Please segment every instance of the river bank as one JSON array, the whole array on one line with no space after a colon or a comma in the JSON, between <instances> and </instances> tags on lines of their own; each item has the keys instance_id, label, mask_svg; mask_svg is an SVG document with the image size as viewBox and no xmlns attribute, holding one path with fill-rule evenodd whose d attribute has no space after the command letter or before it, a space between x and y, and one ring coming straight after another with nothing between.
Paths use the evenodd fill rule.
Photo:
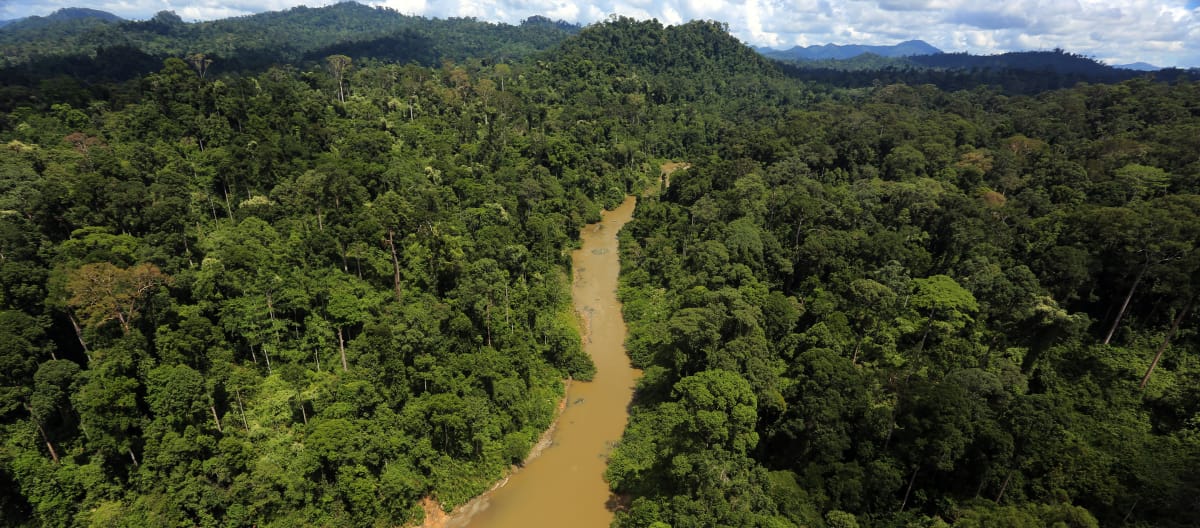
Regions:
<instances>
[{"instance_id":1,"label":"river bank","mask_svg":"<svg viewBox=\"0 0 1200 528\"><path fill-rule=\"evenodd\" d=\"M487 492L447 514L431 498L421 502L427 517L421 528L535 528L540 526L609 527L619 501L612 494L603 478L609 453L624 432L636 378L641 374L631 367L624 349L625 326L616 292L620 269L617 233L632 217L637 198L630 196L614 210L602 212L602 221L584 226L580 234L581 247L572 253L572 297L574 308L580 319L582 346L596 365L596 375L591 382L576 381L569 385L561 402L559 416L531 452L525 464L500 481Z\"/></svg>"},{"instance_id":2,"label":"river bank","mask_svg":"<svg viewBox=\"0 0 1200 528\"><path fill-rule=\"evenodd\" d=\"M465 525L481 507L486 504L488 496L498 489L506 485L511 477L539 456L552 444L554 435L563 412L567 405L573 380L567 378L564 382L564 395L558 403L555 417L548 428L543 432L538 441L532 448L520 466L512 466L506 475L483 494L460 506L450 513L446 513L440 502L431 497L425 497L419 502L424 514L424 522L415 528L457 528Z\"/></svg>"}]
</instances>

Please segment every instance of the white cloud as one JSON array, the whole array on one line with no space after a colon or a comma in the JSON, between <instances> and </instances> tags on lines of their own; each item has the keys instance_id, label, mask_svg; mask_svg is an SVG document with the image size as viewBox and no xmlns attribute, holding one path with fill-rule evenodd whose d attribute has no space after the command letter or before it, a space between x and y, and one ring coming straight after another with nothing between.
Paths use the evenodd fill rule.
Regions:
<instances>
[{"instance_id":1,"label":"white cloud","mask_svg":"<svg viewBox=\"0 0 1200 528\"><path fill-rule=\"evenodd\" d=\"M577 0L361 0L405 13L436 17L471 16L481 19L514 23L536 14L585 24L600 21L613 14L677 24L694 19L711 19L726 22L737 37L750 44L780 47L828 43L892 44L902 40L923 39L944 50L995 53L1020 49L1049 49L1057 47L1115 62L1145 61L1164 66L1200 66L1200 1L1187 0L1010 0L1006 2L980 2L973 0L599 0L588 2ZM332 0L96 0L87 5L130 18L146 18L161 10L173 10L186 20L219 18L287 8L302 2L315 8ZM47 13L59 8L83 3L78 0L0 0L0 19Z\"/></svg>"}]
</instances>

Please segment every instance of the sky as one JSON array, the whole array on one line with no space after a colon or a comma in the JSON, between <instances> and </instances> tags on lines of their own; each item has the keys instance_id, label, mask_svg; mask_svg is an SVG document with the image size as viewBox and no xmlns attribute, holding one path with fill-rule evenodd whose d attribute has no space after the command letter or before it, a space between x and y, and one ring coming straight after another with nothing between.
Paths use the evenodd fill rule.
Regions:
<instances>
[{"instance_id":1,"label":"sky","mask_svg":"<svg viewBox=\"0 0 1200 528\"><path fill-rule=\"evenodd\" d=\"M987 54L1010 51L1062 49L1114 64L1146 62L1160 66L1200 67L1200 0L811 0L471 0L358 0L362 3L389 7L403 13L441 18L463 16L498 22L516 23L533 14L584 24L600 21L614 14L643 19L653 18L670 25L701 19L727 22L732 33L747 44L780 48L830 43L887 45L913 39L923 40L943 50ZM162 10L174 11L186 21L205 20L283 9L302 4L315 7L331 2L319 0L0 0L0 20L47 14L61 7L86 6L133 19L145 19Z\"/></svg>"}]
</instances>

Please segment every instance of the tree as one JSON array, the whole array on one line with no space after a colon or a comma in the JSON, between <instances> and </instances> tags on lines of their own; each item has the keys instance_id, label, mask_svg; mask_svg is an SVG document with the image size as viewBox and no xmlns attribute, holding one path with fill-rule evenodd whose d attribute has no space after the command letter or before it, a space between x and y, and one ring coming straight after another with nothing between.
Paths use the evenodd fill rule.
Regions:
<instances>
[{"instance_id":1,"label":"tree","mask_svg":"<svg viewBox=\"0 0 1200 528\"><path fill-rule=\"evenodd\" d=\"M1177 331L1181 322L1186 318L1195 300L1195 294L1188 300L1185 306L1178 313L1174 319L1167 334L1163 339L1153 358L1151 363L1139 384L1139 388L1144 389L1149 381L1153 373L1170 343Z\"/></svg>"},{"instance_id":2,"label":"tree","mask_svg":"<svg viewBox=\"0 0 1200 528\"><path fill-rule=\"evenodd\" d=\"M326 58L326 61L335 81L337 88L338 102L345 103L344 79L346 72L352 67L352 59L344 55L332 55Z\"/></svg>"},{"instance_id":3,"label":"tree","mask_svg":"<svg viewBox=\"0 0 1200 528\"><path fill-rule=\"evenodd\" d=\"M396 301L403 300L403 292L400 253L402 241L407 234L418 225L417 211L409 200L392 191L388 191L382 195L372 204L371 215L383 231L382 242L384 246L388 248L391 257L393 269L393 284Z\"/></svg>"},{"instance_id":4,"label":"tree","mask_svg":"<svg viewBox=\"0 0 1200 528\"><path fill-rule=\"evenodd\" d=\"M209 68L214 61L202 53L194 53L188 55L187 58L188 63L196 70L198 76L202 79L204 79Z\"/></svg>"},{"instance_id":5,"label":"tree","mask_svg":"<svg viewBox=\"0 0 1200 528\"><path fill-rule=\"evenodd\" d=\"M352 276L334 271L329 271L322 279L321 287L327 291L326 312L330 318L337 334L341 364L344 372L348 370L345 344L348 339L345 333L346 327L358 327L365 323L370 315L382 302L380 296L365 282Z\"/></svg>"},{"instance_id":6,"label":"tree","mask_svg":"<svg viewBox=\"0 0 1200 528\"><path fill-rule=\"evenodd\" d=\"M70 295L68 305L78 310L85 322L94 328L99 328L109 321L118 320L124 334L128 335L134 321L140 314L145 300L161 286L171 284L172 279L163 273L154 264L144 263L123 269L106 262L82 265L68 275L66 288Z\"/></svg>"},{"instance_id":7,"label":"tree","mask_svg":"<svg viewBox=\"0 0 1200 528\"><path fill-rule=\"evenodd\" d=\"M685 378L675 384L673 392L687 418L680 426L677 438L682 441L688 450L701 450L705 447L719 447L731 453L746 454L758 444L758 435L755 431L757 402L749 383L737 373L723 370L707 370Z\"/></svg>"},{"instance_id":8,"label":"tree","mask_svg":"<svg viewBox=\"0 0 1200 528\"><path fill-rule=\"evenodd\" d=\"M96 365L80 373L70 396L72 406L80 415L80 429L84 432L86 440L85 445L92 456L99 456L101 461L120 467L119 461L115 457L126 453L135 467L140 463L134 449L141 446L141 430L147 420L139 408L138 396L142 389L142 385L136 376L135 365L145 341L136 332L117 341L112 348L95 350Z\"/></svg>"},{"instance_id":9,"label":"tree","mask_svg":"<svg viewBox=\"0 0 1200 528\"><path fill-rule=\"evenodd\" d=\"M71 387L80 371L79 366L72 362L63 360L52 360L40 365L34 379L34 390L30 397L29 409L31 417L54 462L59 462L59 457L54 447L53 440L68 433L73 433L75 424L74 414L69 401Z\"/></svg>"},{"instance_id":10,"label":"tree","mask_svg":"<svg viewBox=\"0 0 1200 528\"><path fill-rule=\"evenodd\" d=\"M1104 345L1111 342L1126 314L1135 295L1146 278L1157 273L1172 272L1186 281L1197 265L1195 250L1200 237L1200 218L1196 213L1200 200L1195 195L1166 196L1156 200L1135 203L1129 207L1115 208L1102 208L1089 212L1089 220L1100 243L1116 250L1113 260L1121 266L1124 274L1134 273L1134 277L1103 340ZM1185 288L1178 288L1178 293L1183 293Z\"/></svg>"},{"instance_id":11,"label":"tree","mask_svg":"<svg viewBox=\"0 0 1200 528\"><path fill-rule=\"evenodd\" d=\"M914 306L925 311L927 316L927 322L918 347L918 351L923 350L927 339L933 329L937 328L944 333L960 330L973 320L971 315L979 311L979 307L973 295L950 277L945 275L935 275L930 277L913 281L916 290L911 300Z\"/></svg>"},{"instance_id":12,"label":"tree","mask_svg":"<svg viewBox=\"0 0 1200 528\"><path fill-rule=\"evenodd\" d=\"M38 357L44 337L44 330L37 320L22 312L11 310L0 310L0 420L20 409L29 392L30 383L39 369L38 361L45 358Z\"/></svg>"}]
</instances>

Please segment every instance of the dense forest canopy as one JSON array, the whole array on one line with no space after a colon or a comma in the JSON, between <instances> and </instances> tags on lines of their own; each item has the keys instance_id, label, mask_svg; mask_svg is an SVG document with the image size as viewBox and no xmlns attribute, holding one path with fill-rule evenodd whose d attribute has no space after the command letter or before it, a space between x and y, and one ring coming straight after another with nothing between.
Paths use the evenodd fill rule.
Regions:
<instances>
[{"instance_id":1,"label":"dense forest canopy","mask_svg":"<svg viewBox=\"0 0 1200 528\"><path fill-rule=\"evenodd\" d=\"M1190 526L1200 517L1200 367L1194 307L1200 281L1200 83L1138 79L1019 95L977 82L965 90L879 82L853 90L795 77L732 38L721 23L662 24L616 17L577 33L540 18L518 28L476 33L475 22L425 23L433 60L376 57L357 37L339 36L307 49L280 49L264 30L266 62L240 62L220 46L172 48L171 33L248 25L255 32L292 12L187 26L165 17L145 22L157 66L147 74L109 81L46 77L35 60L22 67L33 84L9 86L0 131L0 515L15 526L194 526L399 525L420 519L419 498L431 496L450 508L481 492L524 456L554 414L564 378L592 375L570 308L568 256L578 228L624 197L658 181L662 160L687 161L662 194L644 200L621 236L629 357L644 372L625 438L611 456L607 479L627 501L615 524L629 527ZM315 26L326 17L397 15L343 5L299 12ZM446 50L502 49L508 43L526 52L479 57ZM86 45L68 44L67 55L87 56ZM409 50L402 40L379 49Z\"/></svg>"},{"instance_id":2,"label":"dense forest canopy","mask_svg":"<svg viewBox=\"0 0 1200 528\"><path fill-rule=\"evenodd\" d=\"M512 62L546 50L579 31L580 27L534 15L518 25L496 24L469 18L438 20L406 15L385 8L345 2L322 8L297 7L287 10L205 22L186 22L172 12L161 12L146 21L122 21L99 17L33 17L0 28L0 109L9 110L19 104L44 101L47 95L82 108L93 99L115 99L110 91L124 92L141 77L161 70L163 59L202 56L211 62L207 74L239 73L252 75L278 64L307 69L319 68L329 55L344 54L362 61L368 59L403 64L413 62L426 66L438 66L442 60L496 62Z\"/></svg>"}]
</instances>

